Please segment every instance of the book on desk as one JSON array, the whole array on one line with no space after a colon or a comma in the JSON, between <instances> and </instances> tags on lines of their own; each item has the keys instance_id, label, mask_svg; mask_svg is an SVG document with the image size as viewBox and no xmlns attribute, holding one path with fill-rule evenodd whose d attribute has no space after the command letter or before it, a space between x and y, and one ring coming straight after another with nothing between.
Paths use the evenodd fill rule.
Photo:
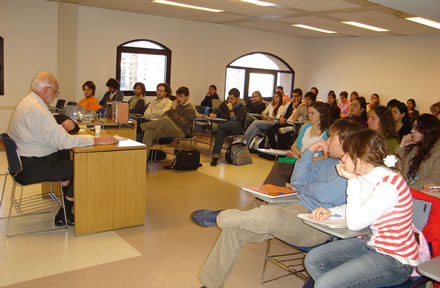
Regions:
<instances>
[{"instance_id":1,"label":"book on desk","mask_svg":"<svg viewBox=\"0 0 440 288\"><path fill-rule=\"evenodd\" d=\"M296 216L306 221L314 223L335 229L336 228L346 228L347 226L345 217L331 217L327 219L320 221L316 221L310 218L310 213L306 213L308 214L299 214Z\"/></svg>"},{"instance_id":2,"label":"book on desk","mask_svg":"<svg viewBox=\"0 0 440 288\"><path fill-rule=\"evenodd\" d=\"M297 195L297 192L288 188L284 187L277 186L270 184L266 184L264 185L263 185L247 187L241 188L245 191L257 196L265 198L274 199L288 197Z\"/></svg>"}]
</instances>

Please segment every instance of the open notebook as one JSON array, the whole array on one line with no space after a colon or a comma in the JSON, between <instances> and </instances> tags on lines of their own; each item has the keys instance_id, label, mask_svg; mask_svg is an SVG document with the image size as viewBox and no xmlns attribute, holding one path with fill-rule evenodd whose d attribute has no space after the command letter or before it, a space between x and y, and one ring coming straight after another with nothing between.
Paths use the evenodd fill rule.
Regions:
<instances>
[{"instance_id":1,"label":"open notebook","mask_svg":"<svg viewBox=\"0 0 440 288\"><path fill-rule=\"evenodd\" d=\"M345 228L347 227L345 218L337 217L332 217L328 219L321 221L316 221L309 218L310 214L308 213L306 214L299 214L296 216L304 220L331 228Z\"/></svg>"}]
</instances>

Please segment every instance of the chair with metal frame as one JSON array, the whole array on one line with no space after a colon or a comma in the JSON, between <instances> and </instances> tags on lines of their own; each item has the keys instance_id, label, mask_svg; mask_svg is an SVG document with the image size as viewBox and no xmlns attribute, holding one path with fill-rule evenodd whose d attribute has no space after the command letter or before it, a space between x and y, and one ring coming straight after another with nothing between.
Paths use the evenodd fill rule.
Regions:
<instances>
[{"instance_id":1,"label":"chair with metal frame","mask_svg":"<svg viewBox=\"0 0 440 288\"><path fill-rule=\"evenodd\" d=\"M16 143L7 133L2 133L0 136L3 141L5 148L8 164L8 168L7 173L12 176L13 181L10 200L11 201L8 214L6 228L6 236L11 236L62 229L67 229L67 224L59 227L54 227L51 229L45 229L14 234L9 234L9 229L10 219L13 218L29 215L34 215L49 212L57 212L60 206L64 209L64 218L66 224L67 222L66 211L65 211L63 190L59 181L61 195L56 195L52 188L52 182L49 182L51 191L41 194L23 197L23 188L28 185L38 184L40 183L25 184L19 183L16 179L16 177L23 169ZM21 185L21 192L18 198L16 196L16 187ZM12 212L12 208L15 208L17 215L11 216ZM1 198L3 200L3 192Z\"/></svg>"}]
</instances>

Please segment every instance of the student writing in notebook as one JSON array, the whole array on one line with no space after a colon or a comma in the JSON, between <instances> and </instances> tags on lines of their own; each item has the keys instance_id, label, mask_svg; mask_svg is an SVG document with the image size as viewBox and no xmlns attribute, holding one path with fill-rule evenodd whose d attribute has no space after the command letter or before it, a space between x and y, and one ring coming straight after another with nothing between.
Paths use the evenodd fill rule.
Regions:
<instances>
[{"instance_id":1,"label":"student writing in notebook","mask_svg":"<svg viewBox=\"0 0 440 288\"><path fill-rule=\"evenodd\" d=\"M332 214L338 214L345 215L347 226L350 230L360 230L368 226L371 230L371 235L367 239L357 238L336 241L317 247L308 253L305 260L306 269L315 282L314 287L379 287L397 285L406 281L419 263L419 254L412 227L412 197L409 189L403 177L396 172L398 159L393 155L389 155L384 139L378 132L371 130L362 130L344 141L343 150L345 154L341 159L343 163L337 165L338 174L347 179L347 205L326 209L321 207L314 210L311 215L311 219L318 220L326 219Z\"/></svg>"}]
</instances>

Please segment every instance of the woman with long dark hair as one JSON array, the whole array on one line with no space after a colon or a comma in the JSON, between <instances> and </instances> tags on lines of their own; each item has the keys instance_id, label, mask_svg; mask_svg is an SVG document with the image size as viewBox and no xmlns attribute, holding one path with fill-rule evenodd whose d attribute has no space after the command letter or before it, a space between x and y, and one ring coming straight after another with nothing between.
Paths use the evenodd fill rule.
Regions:
<instances>
[{"instance_id":1,"label":"woman with long dark hair","mask_svg":"<svg viewBox=\"0 0 440 288\"><path fill-rule=\"evenodd\" d=\"M399 141L400 140L406 135L410 133L412 128L412 124L410 120L407 107L404 103L400 102L396 102L398 103L391 105L390 110L391 110L395 125L395 132L396 130L399 137Z\"/></svg>"},{"instance_id":2,"label":"woman with long dark hair","mask_svg":"<svg viewBox=\"0 0 440 288\"><path fill-rule=\"evenodd\" d=\"M396 152L402 159L401 163L402 173L411 188L419 190L423 190L425 184L434 183L438 183L440 178L440 120L434 116L429 114L423 114L416 119L416 120L410 134L404 136Z\"/></svg>"},{"instance_id":3,"label":"woman with long dark hair","mask_svg":"<svg viewBox=\"0 0 440 288\"><path fill-rule=\"evenodd\" d=\"M283 105L283 97L281 91L275 91L271 102L262 113L262 120L257 120L253 121L251 125L246 129L244 136L245 141L249 145L254 136L259 132L263 130L263 131L275 124L274 121L276 122L281 116L285 114L285 108ZM273 121L266 121L271 120Z\"/></svg>"},{"instance_id":4,"label":"woman with long dark hair","mask_svg":"<svg viewBox=\"0 0 440 288\"><path fill-rule=\"evenodd\" d=\"M396 148L399 144L398 140L396 136L395 128L393 118L391 111L384 106L374 106L368 114L368 128L375 130L381 134L385 139L388 149L392 153L394 153Z\"/></svg>"},{"instance_id":5,"label":"woman with long dark hair","mask_svg":"<svg viewBox=\"0 0 440 288\"><path fill-rule=\"evenodd\" d=\"M360 97L353 99L351 102L350 116L345 118L351 120L352 120L359 123L363 128L368 128L367 119L368 121L366 109L366 101L364 97Z\"/></svg>"}]
</instances>

